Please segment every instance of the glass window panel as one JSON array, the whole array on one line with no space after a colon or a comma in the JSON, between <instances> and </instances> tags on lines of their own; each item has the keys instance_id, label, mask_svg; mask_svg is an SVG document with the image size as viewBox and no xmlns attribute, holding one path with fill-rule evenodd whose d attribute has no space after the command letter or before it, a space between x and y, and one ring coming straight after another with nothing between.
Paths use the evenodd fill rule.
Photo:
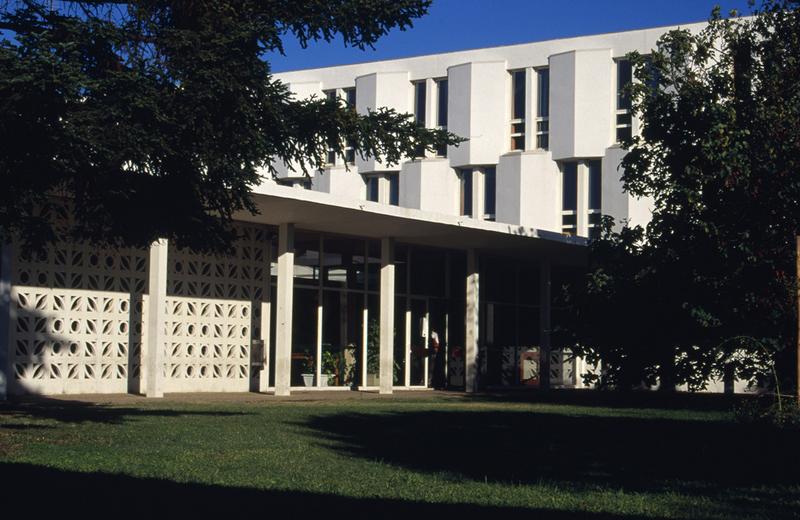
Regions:
<instances>
[{"instance_id":1,"label":"glass window panel","mask_svg":"<svg viewBox=\"0 0 800 520\"><path fill-rule=\"evenodd\" d=\"M525 70L512 72L512 83L513 105L512 119L525 119Z\"/></svg>"},{"instance_id":2,"label":"glass window panel","mask_svg":"<svg viewBox=\"0 0 800 520\"><path fill-rule=\"evenodd\" d=\"M577 163L573 162L569 162L564 164L562 180L562 210L567 211L575 211L577 208Z\"/></svg>"},{"instance_id":3,"label":"glass window panel","mask_svg":"<svg viewBox=\"0 0 800 520\"><path fill-rule=\"evenodd\" d=\"M515 136L513 137L512 138L512 150L524 150L525 142L525 137L523 136Z\"/></svg>"},{"instance_id":4,"label":"glass window panel","mask_svg":"<svg viewBox=\"0 0 800 520\"><path fill-rule=\"evenodd\" d=\"M426 82L421 81L416 83L415 84L415 119L418 124L425 126L426 110Z\"/></svg>"},{"instance_id":5,"label":"glass window panel","mask_svg":"<svg viewBox=\"0 0 800 520\"><path fill-rule=\"evenodd\" d=\"M589 210L601 210L602 186L602 163L598 160L593 160L588 163L589 175L588 183L589 195Z\"/></svg>"},{"instance_id":6,"label":"glass window panel","mask_svg":"<svg viewBox=\"0 0 800 520\"><path fill-rule=\"evenodd\" d=\"M395 294L407 294L408 266L408 246L398 244L395 248Z\"/></svg>"},{"instance_id":7,"label":"glass window panel","mask_svg":"<svg viewBox=\"0 0 800 520\"><path fill-rule=\"evenodd\" d=\"M364 287L365 274L364 269L364 242L355 239L332 237L325 237L323 245L324 254L322 264L324 286L331 287L359 289Z\"/></svg>"},{"instance_id":8,"label":"glass window panel","mask_svg":"<svg viewBox=\"0 0 800 520\"><path fill-rule=\"evenodd\" d=\"M484 213L488 215L494 215L496 208L496 169L493 167L489 167L484 170Z\"/></svg>"},{"instance_id":9,"label":"glass window panel","mask_svg":"<svg viewBox=\"0 0 800 520\"><path fill-rule=\"evenodd\" d=\"M410 281L412 294L432 296L444 296L445 292L445 273L446 269L445 264L445 252L441 250L414 247L411 251L411 277Z\"/></svg>"},{"instance_id":10,"label":"glass window panel","mask_svg":"<svg viewBox=\"0 0 800 520\"><path fill-rule=\"evenodd\" d=\"M379 386L379 373L380 363L379 359L380 337L379 299L378 295L368 295L368 321L367 344L367 380L366 384L369 386Z\"/></svg>"},{"instance_id":11,"label":"glass window panel","mask_svg":"<svg viewBox=\"0 0 800 520\"><path fill-rule=\"evenodd\" d=\"M518 289L518 300L520 304L533 305L538 305L539 299L539 264L528 261L523 261L518 263L518 279L517 283Z\"/></svg>"},{"instance_id":12,"label":"glass window panel","mask_svg":"<svg viewBox=\"0 0 800 520\"><path fill-rule=\"evenodd\" d=\"M620 143L631 139L632 135L632 130L630 126L617 128L616 134L617 136L617 142Z\"/></svg>"},{"instance_id":13,"label":"glass window panel","mask_svg":"<svg viewBox=\"0 0 800 520\"><path fill-rule=\"evenodd\" d=\"M570 215L563 215L562 218L562 225L565 226L575 226L577 223L577 217L574 213Z\"/></svg>"},{"instance_id":14,"label":"glass window panel","mask_svg":"<svg viewBox=\"0 0 800 520\"><path fill-rule=\"evenodd\" d=\"M375 177L367 177L367 200L375 202L379 202L379 178Z\"/></svg>"},{"instance_id":15,"label":"glass window panel","mask_svg":"<svg viewBox=\"0 0 800 520\"><path fill-rule=\"evenodd\" d=\"M472 216L472 182L473 172L469 169L460 170L461 186L461 215Z\"/></svg>"},{"instance_id":16,"label":"glass window panel","mask_svg":"<svg viewBox=\"0 0 800 520\"><path fill-rule=\"evenodd\" d=\"M542 150L547 150L549 147L549 138L548 134L545 134L537 136L537 148L541 149Z\"/></svg>"},{"instance_id":17,"label":"glass window panel","mask_svg":"<svg viewBox=\"0 0 800 520\"><path fill-rule=\"evenodd\" d=\"M546 68L537 70L537 117L549 117L549 69Z\"/></svg>"},{"instance_id":18,"label":"glass window panel","mask_svg":"<svg viewBox=\"0 0 800 520\"><path fill-rule=\"evenodd\" d=\"M389 204L397 206L399 203L399 174L393 174L389 176Z\"/></svg>"},{"instance_id":19,"label":"glass window panel","mask_svg":"<svg viewBox=\"0 0 800 520\"><path fill-rule=\"evenodd\" d=\"M448 80L444 79L437 82L438 90L438 106L437 125L446 129L448 120Z\"/></svg>"},{"instance_id":20,"label":"glass window panel","mask_svg":"<svg viewBox=\"0 0 800 520\"><path fill-rule=\"evenodd\" d=\"M345 90L347 105L353 109L357 108L356 107L356 100L357 102L356 93L356 88L349 88Z\"/></svg>"},{"instance_id":21,"label":"glass window panel","mask_svg":"<svg viewBox=\"0 0 800 520\"><path fill-rule=\"evenodd\" d=\"M295 284L313 285L317 285L319 280L320 268L319 235L311 233L303 233L297 232L295 236L294 280Z\"/></svg>"},{"instance_id":22,"label":"glass window panel","mask_svg":"<svg viewBox=\"0 0 800 520\"><path fill-rule=\"evenodd\" d=\"M631 99L627 87L632 83L632 68L629 60L619 60L617 63L617 109L622 110L629 110L631 107Z\"/></svg>"},{"instance_id":23,"label":"glass window panel","mask_svg":"<svg viewBox=\"0 0 800 520\"><path fill-rule=\"evenodd\" d=\"M293 294L292 346L291 373L291 386L304 386L304 380L302 374L315 374L317 335L318 299L319 291L315 288L295 287Z\"/></svg>"}]
</instances>

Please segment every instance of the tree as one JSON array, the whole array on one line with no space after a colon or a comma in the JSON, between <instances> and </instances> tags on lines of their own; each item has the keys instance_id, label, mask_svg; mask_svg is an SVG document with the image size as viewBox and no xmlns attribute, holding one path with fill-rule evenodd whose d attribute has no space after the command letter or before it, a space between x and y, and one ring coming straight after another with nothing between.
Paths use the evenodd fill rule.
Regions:
<instances>
[{"instance_id":1,"label":"tree","mask_svg":"<svg viewBox=\"0 0 800 520\"><path fill-rule=\"evenodd\" d=\"M423 129L407 116L385 108L360 116L339 102L322 99L299 100L292 97L286 86L270 75L269 54L283 51L282 38L292 34L304 45L313 40L331 41L340 35L346 45L367 48L394 27L404 30L426 12L431 0L270 0L170 1L164 0L82 1L6 0L0 6L0 156L0 240L20 239L38 245L57 238L58 228L37 210L54 194L70 199L75 220L65 232L73 239L113 245L145 246L159 236L198 250L223 250L233 241L232 218L236 211L256 212L250 190L273 171L272 160L281 160L308 174L310 169L322 168L329 147L342 155L344 140L355 144L361 156L377 156L395 164L421 147L431 150L461 141L445 131Z\"/></svg>"},{"instance_id":2,"label":"tree","mask_svg":"<svg viewBox=\"0 0 800 520\"><path fill-rule=\"evenodd\" d=\"M695 35L683 29L666 33L650 56L631 55L638 81L630 88L635 112L642 122L642 133L624 143L629 152L622 162L624 189L636 196L653 198L652 221L644 228L614 230L609 220L601 238L590 245L590 273L586 291L581 295L573 328L581 352L594 360L603 360L608 381L626 388L642 381L653 384L657 377L668 390L679 382L700 389L710 376L732 375L755 381L774 363L789 356L796 338L794 242L800 231L800 13L797 0L765 0L752 16L723 19L715 9L707 27Z\"/></svg>"}]
</instances>

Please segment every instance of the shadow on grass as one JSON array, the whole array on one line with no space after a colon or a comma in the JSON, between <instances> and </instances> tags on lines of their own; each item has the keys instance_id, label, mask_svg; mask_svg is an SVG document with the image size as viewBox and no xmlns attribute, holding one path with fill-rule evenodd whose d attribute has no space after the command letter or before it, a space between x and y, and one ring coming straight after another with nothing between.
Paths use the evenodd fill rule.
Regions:
<instances>
[{"instance_id":1,"label":"shadow on grass","mask_svg":"<svg viewBox=\"0 0 800 520\"><path fill-rule=\"evenodd\" d=\"M380 461L403 468L469 480L522 484L550 483L567 487L619 489L634 492L660 492L671 491L726 500L763 501L767 508L785 499L800 500L800 443L795 432L747 427L730 422L651 418L643 411L641 417L608 417L586 414L537 413L530 411L453 411L414 411L379 414L348 413L312 417L305 425L310 437L327 439L326 446L347 456Z\"/></svg>"},{"instance_id":2,"label":"shadow on grass","mask_svg":"<svg viewBox=\"0 0 800 520\"><path fill-rule=\"evenodd\" d=\"M115 474L73 472L26 464L0 463L0 481L4 482L4 493L13 498L16 503L33 504L38 517L47 514L62 515L88 494L86 508L81 507L81 516L101 516L116 515L145 518L173 515L179 518L200 510L204 516L219 515L223 518L261 517L267 515L321 515L326 518L396 518L405 520L428 517L452 518L450 515L477 514L487 518L517 519L546 518L561 520L584 518L597 519L620 519L626 516L555 511L551 510L456 504L437 504L399 500L343 497L329 494L219 486L139 478ZM42 500L42 491L46 490L46 500Z\"/></svg>"},{"instance_id":3,"label":"shadow on grass","mask_svg":"<svg viewBox=\"0 0 800 520\"><path fill-rule=\"evenodd\" d=\"M684 392L666 393L651 391L635 391L627 392L561 389L548 391L524 389L519 390L509 389L500 391L491 391L474 394L465 394L464 399L482 402L559 404L592 407L607 407L631 409L658 409L673 410L684 409L696 411L730 411L736 404L759 398L754 394L739 394L733 395L705 393L692 393Z\"/></svg>"},{"instance_id":4,"label":"shadow on grass","mask_svg":"<svg viewBox=\"0 0 800 520\"><path fill-rule=\"evenodd\" d=\"M16 418L21 419L30 418L56 421L60 423L88 423L121 424L128 419L136 417L173 417L199 415L224 417L247 414L240 412L208 411L195 410L155 409L140 406L130 407L125 407L49 398L37 396L28 398L0 402L0 414L12 419ZM12 424L0 425L0 427L10 429L39 429L49 427L41 424Z\"/></svg>"}]
</instances>

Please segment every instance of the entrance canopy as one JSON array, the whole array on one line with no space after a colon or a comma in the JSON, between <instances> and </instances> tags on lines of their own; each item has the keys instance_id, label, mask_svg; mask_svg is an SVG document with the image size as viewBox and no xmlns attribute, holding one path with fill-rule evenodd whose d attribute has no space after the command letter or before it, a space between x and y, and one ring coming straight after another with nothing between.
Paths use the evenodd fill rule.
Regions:
<instances>
[{"instance_id":1,"label":"entrance canopy","mask_svg":"<svg viewBox=\"0 0 800 520\"><path fill-rule=\"evenodd\" d=\"M470 249L520 257L540 258L544 256L563 265L582 265L585 261L585 239L521 226L437 213L367 201L349 199L325 193L280 185L271 181L267 181L254 191L254 199L260 214L254 215L244 212L236 215L237 220L266 224L292 223L299 229L377 239L389 237L410 244L465 250Z\"/></svg>"}]
</instances>

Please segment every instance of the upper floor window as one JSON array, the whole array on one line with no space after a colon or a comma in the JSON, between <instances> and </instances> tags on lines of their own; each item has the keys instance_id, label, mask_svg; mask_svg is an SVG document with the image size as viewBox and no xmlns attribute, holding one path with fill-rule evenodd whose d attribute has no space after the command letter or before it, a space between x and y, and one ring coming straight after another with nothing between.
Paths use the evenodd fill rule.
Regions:
<instances>
[{"instance_id":1,"label":"upper floor window","mask_svg":"<svg viewBox=\"0 0 800 520\"><path fill-rule=\"evenodd\" d=\"M441 129L447 129L448 117L448 79L441 79L436 81L437 93L437 127ZM436 155L438 156L447 157L447 145L439 147L436 151Z\"/></svg>"},{"instance_id":2,"label":"upper floor window","mask_svg":"<svg viewBox=\"0 0 800 520\"><path fill-rule=\"evenodd\" d=\"M549 150L549 82L549 68L537 69L537 102L536 125L536 149Z\"/></svg>"},{"instance_id":3,"label":"upper floor window","mask_svg":"<svg viewBox=\"0 0 800 520\"><path fill-rule=\"evenodd\" d=\"M589 160L587 161L574 161L563 163L562 168L562 208L561 212L562 224L562 233L569 235L587 234L590 239L599 236L602 204L602 160ZM579 197L579 192L583 190L584 195Z\"/></svg>"},{"instance_id":4,"label":"upper floor window","mask_svg":"<svg viewBox=\"0 0 800 520\"><path fill-rule=\"evenodd\" d=\"M414 112L415 122L422 127L426 127L426 82L424 81L414 82ZM419 146L415 151L415 157L424 157L425 154L425 150L423 146Z\"/></svg>"},{"instance_id":5,"label":"upper floor window","mask_svg":"<svg viewBox=\"0 0 800 520\"><path fill-rule=\"evenodd\" d=\"M345 100L348 107L354 110L356 109L356 87L347 88L343 89L344 95Z\"/></svg>"},{"instance_id":6,"label":"upper floor window","mask_svg":"<svg viewBox=\"0 0 800 520\"><path fill-rule=\"evenodd\" d=\"M370 175L366 177L366 192L367 200L386 204L399 205L399 172L389 172L389 173Z\"/></svg>"},{"instance_id":7,"label":"upper floor window","mask_svg":"<svg viewBox=\"0 0 800 520\"><path fill-rule=\"evenodd\" d=\"M389 204L397 206L399 205L399 173L394 173L392 174L388 174L389 186Z\"/></svg>"},{"instance_id":8,"label":"upper floor window","mask_svg":"<svg viewBox=\"0 0 800 520\"><path fill-rule=\"evenodd\" d=\"M578 162L568 162L563 164L562 177L562 209L561 213L562 217L562 233L569 235L577 235L577 229L578 183Z\"/></svg>"},{"instance_id":9,"label":"upper floor window","mask_svg":"<svg viewBox=\"0 0 800 520\"><path fill-rule=\"evenodd\" d=\"M629 89L632 82L632 66L630 61L626 59L621 59L616 62L617 71L616 98L616 141L620 142L631 137L632 133L632 129L631 98Z\"/></svg>"},{"instance_id":10,"label":"upper floor window","mask_svg":"<svg viewBox=\"0 0 800 520\"><path fill-rule=\"evenodd\" d=\"M371 176L366 178L367 188L367 201L379 202L380 194L380 177L376 176Z\"/></svg>"},{"instance_id":11,"label":"upper floor window","mask_svg":"<svg viewBox=\"0 0 800 520\"><path fill-rule=\"evenodd\" d=\"M460 191L460 214L463 216L467 216L472 217L473 213L472 203L473 199L473 169L463 169L459 171Z\"/></svg>"},{"instance_id":12,"label":"upper floor window","mask_svg":"<svg viewBox=\"0 0 800 520\"><path fill-rule=\"evenodd\" d=\"M524 150L525 146L525 105L526 91L525 86L526 70L511 71L512 87L512 103L511 126L511 150Z\"/></svg>"},{"instance_id":13,"label":"upper floor window","mask_svg":"<svg viewBox=\"0 0 800 520\"><path fill-rule=\"evenodd\" d=\"M485 220L495 220L496 212L496 167L488 167L483 170L484 192L484 206L483 211Z\"/></svg>"},{"instance_id":14,"label":"upper floor window","mask_svg":"<svg viewBox=\"0 0 800 520\"><path fill-rule=\"evenodd\" d=\"M331 166L335 165L336 161L336 152L335 148L334 143L329 143L326 156L326 165ZM331 89L329 90L323 90L323 93L328 101L337 101L337 89Z\"/></svg>"},{"instance_id":15,"label":"upper floor window","mask_svg":"<svg viewBox=\"0 0 800 520\"><path fill-rule=\"evenodd\" d=\"M595 238L599 236L600 228L602 197L602 164L600 160L592 160L587 163L588 171L588 234L589 238Z\"/></svg>"}]
</instances>

